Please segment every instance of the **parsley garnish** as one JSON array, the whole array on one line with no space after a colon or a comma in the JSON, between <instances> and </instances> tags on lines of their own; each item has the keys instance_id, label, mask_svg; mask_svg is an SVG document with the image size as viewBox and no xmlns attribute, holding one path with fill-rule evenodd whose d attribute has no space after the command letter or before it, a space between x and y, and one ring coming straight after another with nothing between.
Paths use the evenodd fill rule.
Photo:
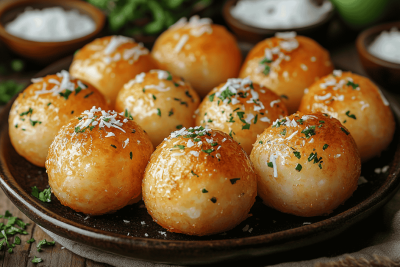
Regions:
<instances>
[{"instance_id":1,"label":"parsley garnish","mask_svg":"<svg viewBox=\"0 0 400 267\"><path fill-rule=\"evenodd\" d=\"M155 101L157 99L155 95L153 94L152 96Z\"/></svg>"},{"instance_id":2,"label":"parsley garnish","mask_svg":"<svg viewBox=\"0 0 400 267\"><path fill-rule=\"evenodd\" d=\"M69 90L66 90L64 93L62 92L59 93L60 96L64 97L65 101L66 100L70 97L68 96L73 92Z\"/></svg>"},{"instance_id":3,"label":"parsley garnish","mask_svg":"<svg viewBox=\"0 0 400 267\"><path fill-rule=\"evenodd\" d=\"M295 156L299 159L301 158L301 153L296 151L293 152Z\"/></svg>"},{"instance_id":4,"label":"parsley garnish","mask_svg":"<svg viewBox=\"0 0 400 267\"><path fill-rule=\"evenodd\" d=\"M214 197L213 196L210 200L214 203L218 202L216 201L218 200Z\"/></svg>"},{"instance_id":5,"label":"parsley garnish","mask_svg":"<svg viewBox=\"0 0 400 267\"><path fill-rule=\"evenodd\" d=\"M15 128L18 128L18 124L15 124Z\"/></svg>"},{"instance_id":6,"label":"parsley garnish","mask_svg":"<svg viewBox=\"0 0 400 267\"><path fill-rule=\"evenodd\" d=\"M270 72L270 66L266 65L265 66L263 73L264 75L268 75Z\"/></svg>"},{"instance_id":7,"label":"parsley garnish","mask_svg":"<svg viewBox=\"0 0 400 267\"><path fill-rule=\"evenodd\" d=\"M50 102L46 104L48 105L47 106L51 105L53 103Z\"/></svg>"},{"instance_id":8,"label":"parsley garnish","mask_svg":"<svg viewBox=\"0 0 400 267\"><path fill-rule=\"evenodd\" d=\"M88 94L84 96L84 98L88 98L90 96L95 92L93 91Z\"/></svg>"},{"instance_id":9,"label":"parsley garnish","mask_svg":"<svg viewBox=\"0 0 400 267\"><path fill-rule=\"evenodd\" d=\"M217 146L219 144L216 142L214 142L209 145L213 146Z\"/></svg>"},{"instance_id":10,"label":"parsley garnish","mask_svg":"<svg viewBox=\"0 0 400 267\"><path fill-rule=\"evenodd\" d=\"M30 123L33 127L34 126L38 123L40 124L43 122L39 121L35 121L31 119L30 118Z\"/></svg>"},{"instance_id":11,"label":"parsley garnish","mask_svg":"<svg viewBox=\"0 0 400 267\"><path fill-rule=\"evenodd\" d=\"M208 192L204 187L202 190L202 193L208 193Z\"/></svg>"},{"instance_id":12,"label":"parsley garnish","mask_svg":"<svg viewBox=\"0 0 400 267\"><path fill-rule=\"evenodd\" d=\"M236 183L239 179L240 181L240 178L234 178L230 179L230 181L232 185Z\"/></svg>"},{"instance_id":13,"label":"parsley garnish","mask_svg":"<svg viewBox=\"0 0 400 267\"><path fill-rule=\"evenodd\" d=\"M288 96L287 96L283 94L283 95L280 96L281 98L288 99Z\"/></svg>"},{"instance_id":14,"label":"parsley garnish","mask_svg":"<svg viewBox=\"0 0 400 267\"><path fill-rule=\"evenodd\" d=\"M167 71L168 75L169 76L165 79L168 80L172 80L172 76L170 72Z\"/></svg>"},{"instance_id":15,"label":"parsley garnish","mask_svg":"<svg viewBox=\"0 0 400 267\"><path fill-rule=\"evenodd\" d=\"M303 125L303 119L300 119L295 121L297 122L301 125Z\"/></svg>"},{"instance_id":16,"label":"parsley garnish","mask_svg":"<svg viewBox=\"0 0 400 267\"><path fill-rule=\"evenodd\" d=\"M324 150L325 150L330 146L328 144L324 144L323 149Z\"/></svg>"},{"instance_id":17,"label":"parsley garnish","mask_svg":"<svg viewBox=\"0 0 400 267\"><path fill-rule=\"evenodd\" d=\"M33 110L32 108L29 108L28 111L24 112L21 113L20 116L29 115L27 114L32 114Z\"/></svg>"},{"instance_id":18,"label":"parsley garnish","mask_svg":"<svg viewBox=\"0 0 400 267\"><path fill-rule=\"evenodd\" d=\"M193 95L190 95L189 91L185 91L185 93L192 101L193 103L194 101L194 100L192 96Z\"/></svg>"},{"instance_id":19,"label":"parsley garnish","mask_svg":"<svg viewBox=\"0 0 400 267\"><path fill-rule=\"evenodd\" d=\"M43 261L42 259L35 256L34 257L32 261L32 263L39 263Z\"/></svg>"},{"instance_id":20,"label":"parsley garnish","mask_svg":"<svg viewBox=\"0 0 400 267\"><path fill-rule=\"evenodd\" d=\"M145 88L143 86L142 92L145 93Z\"/></svg>"},{"instance_id":21,"label":"parsley garnish","mask_svg":"<svg viewBox=\"0 0 400 267\"><path fill-rule=\"evenodd\" d=\"M199 138L196 138L192 139L196 142L198 142L202 140Z\"/></svg>"},{"instance_id":22,"label":"parsley garnish","mask_svg":"<svg viewBox=\"0 0 400 267\"><path fill-rule=\"evenodd\" d=\"M259 144L263 144L263 141L259 141Z\"/></svg>"},{"instance_id":23,"label":"parsley garnish","mask_svg":"<svg viewBox=\"0 0 400 267\"><path fill-rule=\"evenodd\" d=\"M258 119L258 115L257 113L254 119L253 124L256 124Z\"/></svg>"},{"instance_id":24,"label":"parsley garnish","mask_svg":"<svg viewBox=\"0 0 400 267\"><path fill-rule=\"evenodd\" d=\"M205 153L209 154L215 151L215 150L211 148L209 149L205 149L207 150L202 149L201 151Z\"/></svg>"},{"instance_id":25,"label":"parsley garnish","mask_svg":"<svg viewBox=\"0 0 400 267\"><path fill-rule=\"evenodd\" d=\"M161 117L161 111L158 107L157 110L157 115Z\"/></svg>"},{"instance_id":26,"label":"parsley garnish","mask_svg":"<svg viewBox=\"0 0 400 267\"><path fill-rule=\"evenodd\" d=\"M246 122L246 124L242 126L242 130L246 130L245 129L249 130L250 126L250 124L247 124Z\"/></svg>"},{"instance_id":27,"label":"parsley garnish","mask_svg":"<svg viewBox=\"0 0 400 267\"><path fill-rule=\"evenodd\" d=\"M51 202L51 188L45 189L41 192L39 190L35 185L33 188L32 186L32 193L31 191L32 196L36 197L38 199L43 202Z\"/></svg>"},{"instance_id":28,"label":"parsley garnish","mask_svg":"<svg viewBox=\"0 0 400 267\"><path fill-rule=\"evenodd\" d=\"M185 149L185 146L183 145L175 145L174 148Z\"/></svg>"},{"instance_id":29,"label":"parsley garnish","mask_svg":"<svg viewBox=\"0 0 400 267\"><path fill-rule=\"evenodd\" d=\"M271 162L269 162L267 163L268 167L273 168L273 163Z\"/></svg>"},{"instance_id":30,"label":"parsley garnish","mask_svg":"<svg viewBox=\"0 0 400 267\"><path fill-rule=\"evenodd\" d=\"M299 173L302 169L302 165L298 163L295 168Z\"/></svg>"},{"instance_id":31,"label":"parsley garnish","mask_svg":"<svg viewBox=\"0 0 400 267\"><path fill-rule=\"evenodd\" d=\"M345 85L350 86L354 89L353 90L357 88L358 86L359 88L359 85L354 83L355 82L350 81L349 80L347 84Z\"/></svg>"},{"instance_id":32,"label":"parsley garnish","mask_svg":"<svg viewBox=\"0 0 400 267\"><path fill-rule=\"evenodd\" d=\"M178 130L183 128L183 125L178 125L177 124L176 129L178 129Z\"/></svg>"},{"instance_id":33,"label":"parsley garnish","mask_svg":"<svg viewBox=\"0 0 400 267\"><path fill-rule=\"evenodd\" d=\"M41 240L38 244L37 246L37 250L39 253L42 249L42 246L53 246L55 245L55 241L46 241L46 239L43 239L45 240Z\"/></svg>"},{"instance_id":34,"label":"parsley garnish","mask_svg":"<svg viewBox=\"0 0 400 267\"><path fill-rule=\"evenodd\" d=\"M72 109L71 114L74 114L74 110L73 111Z\"/></svg>"},{"instance_id":35,"label":"parsley garnish","mask_svg":"<svg viewBox=\"0 0 400 267\"><path fill-rule=\"evenodd\" d=\"M236 134L231 130L230 129L229 135L232 139L234 137L232 136Z\"/></svg>"},{"instance_id":36,"label":"parsley garnish","mask_svg":"<svg viewBox=\"0 0 400 267\"><path fill-rule=\"evenodd\" d=\"M214 121L212 119L208 119L208 122L211 123Z\"/></svg>"},{"instance_id":37,"label":"parsley garnish","mask_svg":"<svg viewBox=\"0 0 400 267\"><path fill-rule=\"evenodd\" d=\"M286 128L284 129L279 133L284 136L285 136L287 131Z\"/></svg>"},{"instance_id":38,"label":"parsley garnish","mask_svg":"<svg viewBox=\"0 0 400 267\"><path fill-rule=\"evenodd\" d=\"M131 151L130 154L130 158L132 161L132 156L133 156Z\"/></svg>"},{"instance_id":39,"label":"parsley garnish","mask_svg":"<svg viewBox=\"0 0 400 267\"><path fill-rule=\"evenodd\" d=\"M36 239L32 238L27 241L25 242L29 244L35 242L35 240Z\"/></svg>"},{"instance_id":40,"label":"parsley garnish","mask_svg":"<svg viewBox=\"0 0 400 267\"><path fill-rule=\"evenodd\" d=\"M112 147L116 149L117 147L115 145L111 144L111 148Z\"/></svg>"},{"instance_id":41,"label":"parsley garnish","mask_svg":"<svg viewBox=\"0 0 400 267\"><path fill-rule=\"evenodd\" d=\"M133 120L133 118L130 112L129 113L127 109L125 109L124 115L126 118L127 116L129 120Z\"/></svg>"},{"instance_id":42,"label":"parsley garnish","mask_svg":"<svg viewBox=\"0 0 400 267\"><path fill-rule=\"evenodd\" d=\"M174 113L172 108L169 112L168 116L170 116L174 114Z\"/></svg>"},{"instance_id":43,"label":"parsley garnish","mask_svg":"<svg viewBox=\"0 0 400 267\"><path fill-rule=\"evenodd\" d=\"M315 131L316 126L309 126L308 128L303 130L301 133L304 133L306 137L306 138L310 138L312 136L316 134Z\"/></svg>"},{"instance_id":44,"label":"parsley garnish","mask_svg":"<svg viewBox=\"0 0 400 267\"><path fill-rule=\"evenodd\" d=\"M345 131L347 130L342 127L339 128L347 135L350 133L347 131Z\"/></svg>"},{"instance_id":45,"label":"parsley garnish","mask_svg":"<svg viewBox=\"0 0 400 267\"><path fill-rule=\"evenodd\" d=\"M81 87L77 87L76 89L75 87L75 95L76 95L83 89Z\"/></svg>"},{"instance_id":46,"label":"parsley garnish","mask_svg":"<svg viewBox=\"0 0 400 267\"><path fill-rule=\"evenodd\" d=\"M181 86L177 83L175 82L174 82L174 85L177 87Z\"/></svg>"},{"instance_id":47,"label":"parsley garnish","mask_svg":"<svg viewBox=\"0 0 400 267\"><path fill-rule=\"evenodd\" d=\"M356 119L356 116L354 114L350 114L350 110L345 113L345 114L349 117L353 119Z\"/></svg>"},{"instance_id":48,"label":"parsley garnish","mask_svg":"<svg viewBox=\"0 0 400 267\"><path fill-rule=\"evenodd\" d=\"M191 170L191 174L194 176L200 177L199 176L198 174L197 176L197 174L192 171L194 170ZM203 188L203 190L204 190L204 189ZM204 192L203 191L203 193L204 193Z\"/></svg>"},{"instance_id":49,"label":"parsley garnish","mask_svg":"<svg viewBox=\"0 0 400 267\"><path fill-rule=\"evenodd\" d=\"M215 93L208 96L210 102L213 102L215 95Z\"/></svg>"},{"instance_id":50,"label":"parsley garnish","mask_svg":"<svg viewBox=\"0 0 400 267\"><path fill-rule=\"evenodd\" d=\"M17 236L15 236L14 240L14 244L19 245L21 244L21 239Z\"/></svg>"},{"instance_id":51,"label":"parsley garnish","mask_svg":"<svg viewBox=\"0 0 400 267\"><path fill-rule=\"evenodd\" d=\"M260 63L261 64L272 63L272 60L267 60L269 59L265 58L261 60Z\"/></svg>"}]
</instances>

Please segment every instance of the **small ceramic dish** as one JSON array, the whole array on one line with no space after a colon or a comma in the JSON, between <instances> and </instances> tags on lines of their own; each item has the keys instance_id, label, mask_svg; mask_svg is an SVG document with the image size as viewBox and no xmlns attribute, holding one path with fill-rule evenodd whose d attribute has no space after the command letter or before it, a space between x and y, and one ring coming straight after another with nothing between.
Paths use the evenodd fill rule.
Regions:
<instances>
[{"instance_id":1,"label":"small ceramic dish","mask_svg":"<svg viewBox=\"0 0 400 267\"><path fill-rule=\"evenodd\" d=\"M43 64L47 64L66 55L67 55L80 48L95 38L103 28L105 23L105 15L97 8L85 2L81 1L49 0L19 0L17 1L11 0L0 2L0 38L12 51L21 56L37 63ZM58 6L66 10L76 9L82 14L88 15L96 24L95 30L91 33L85 36L73 40L58 42L40 42L23 39L10 34L5 29L5 25L14 19L28 7L31 7L35 9L40 9Z\"/></svg>"},{"instance_id":2,"label":"small ceramic dish","mask_svg":"<svg viewBox=\"0 0 400 267\"><path fill-rule=\"evenodd\" d=\"M8 130L8 114L13 101L9 101L0 114L0 186L8 197L19 209L40 226L62 237L108 252L138 260L182 265L215 263L220 266L229 261L229 266L256 266L257 257L265 257L261 266L292 260L297 251L305 246L301 254L310 256L316 250L310 249L309 245L315 244L327 252L336 248L338 243L327 241L321 246L317 244L340 234L362 220L367 224L372 221L367 217L383 206L396 193L400 186L400 106L388 97L392 109L396 119L397 127L394 139L387 151L362 166L362 176L366 179L346 202L327 216L304 218L282 213L267 207L258 199L250 211L252 215L235 228L225 233L200 237L168 232L152 220L145 207L143 201L133 205L127 206L113 214L92 217L75 211L61 204L55 196L51 196L51 203L42 202L31 195L31 187L36 186L41 190L48 188L48 178L45 169L33 165L17 154L10 142ZM35 77L40 77L69 68L73 57L68 57L49 66ZM385 167L385 171L378 174L375 169ZM353 242L360 242L357 238Z\"/></svg>"},{"instance_id":3,"label":"small ceramic dish","mask_svg":"<svg viewBox=\"0 0 400 267\"><path fill-rule=\"evenodd\" d=\"M266 38L273 36L276 32L295 31L298 33L296 34L307 36L317 40L323 39L322 37L326 34L329 24L334 14L334 10L333 8L328 12L324 18L311 25L302 27L297 27L286 29L263 28L251 26L244 23L232 16L231 9L237 4L238 0L227 0L223 7L222 14L225 20L228 25L237 36L241 40L252 43L256 43Z\"/></svg>"},{"instance_id":4,"label":"small ceramic dish","mask_svg":"<svg viewBox=\"0 0 400 267\"><path fill-rule=\"evenodd\" d=\"M365 30L359 34L356 41L356 45L360 60L364 69L369 76L377 83L394 92L399 93L398 87L400 86L400 64L392 62L387 61L383 59L377 57L371 54L368 49L371 44L381 32L386 31L390 31L391 28L396 27L400 30L400 21L390 23L378 25L371 28Z\"/></svg>"}]
</instances>

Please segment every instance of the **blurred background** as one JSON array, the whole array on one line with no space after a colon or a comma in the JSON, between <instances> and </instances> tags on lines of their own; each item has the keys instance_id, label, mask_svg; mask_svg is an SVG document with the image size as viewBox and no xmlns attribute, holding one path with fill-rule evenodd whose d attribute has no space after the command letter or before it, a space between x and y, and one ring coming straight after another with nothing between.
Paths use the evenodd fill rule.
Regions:
<instances>
[{"instance_id":1,"label":"blurred background","mask_svg":"<svg viewBox=\"0 0 400 267\"><path fill-rule=\"evenodd\" d=\"M96 37L117 34L133 37L137 42L143 42L150 50L158 35L182 17L189 17L195 15L202 17L210 17L215 23L224 25L236 35L243 53L247 53L255 43L272 35L278 31L296 30L298 34L310 36L331 52L335 62L335 53L344 52L339 55L340 66L348 69L348 64L361 64L353 60L357 55L354 42L361 31L378 24L400 20L400 0L269 0L230 0L226 1L216 0L85 0L97 8L106 16L106 23L99 33L85 42L89 42ZM16 93L22 89L28 84L33 76L47 65L63 57L73 55L74 51L66 51L45 62L41 62L27 58L19 53L13 52L12 45L6 43L0 29L0 105L4 104ZM16 3L20 0L0 0L0 28L5 26L11 19L6 13L1 10L11 2ZM24 0L25 4L30 1ZM351 70L358 68L349 68Z\"/></svg>"}]
</instances>

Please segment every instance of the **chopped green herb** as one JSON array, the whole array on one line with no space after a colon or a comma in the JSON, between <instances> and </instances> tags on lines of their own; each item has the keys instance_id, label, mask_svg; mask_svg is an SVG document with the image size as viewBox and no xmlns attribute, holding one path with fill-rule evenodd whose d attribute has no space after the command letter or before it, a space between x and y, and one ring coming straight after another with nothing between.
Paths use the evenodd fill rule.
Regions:
<instances>
[{"instance_id":1,"label":"chopped green herb","mask_svg":"<svg viewBox=\"0 0 400 267\"><path fill-rule=\"evenodd\" d=\"M160 108L157 108L157 115L161 117L161 112Z\"/></svg>"},{"instance_id":2,"label":"chopped green herb","mask_svg":"<svg viewBox=\"0 0 400 267\"><path fill-rule=\"evenodd\" d=\"M232 185L236 183L239 179L240 181L240 178L234 178L230 179L230 181Z\"/></svg>"},{"instance_id":3,"label":"chopped green herb","mask_svg":"<svg viewBox=\"0 0 400 267\"><path fill-rule=\"evenodd\" d=\"M312 136L316 134L315 131L316 126L309 126L309 127L305 129L300 133L304 133L306 137L306 138L310 138Z\"/></svg>"},{"instance_id":4,"label":"chopped green herb","mask_svg":"<svg viewBox=\"0 0 400 267\"><path fill-rule=\"evenodd\" d=\"M344 120L343 123L346 123L347 121L348 120Z\"/></svg>"},{"instance_id":5,"label":"chopped green herb","mask_svg":"<svg viewBox=\"0 0 400 267\"><path fill-rule=\"evenodd\" d=\"M130 154L130 158L132 161L132 156L133 156L131 151Z\"/></svg>"},{"instance_id":6,"label":"chopped green herb","mask_svg":"<svg viewBox=\"0 0 400 267\"><path fill-rule=\"evenodd\" d=\"M252 81L249 86L250 88L254 90L254 87Z\"/></svg>"},{"instance_id":7,"label":"chopped green herb","mask_svg":"<svg viewBox=\"0 0 400 267\"><path fill-rule=\"evenodd\" d=\"M279 133L284 136L286 135L287 129L285 128Z\"/></svg>"},{"instance_id":8,"label":"chopped green herb","mask_svg":"<svg viewBox=\"0 0 400 267\"><path fill-rule=\"evenodd\" d=\"M263 144L263 140L262 142L260 139L259 144Z\"/></svg>"},{"instance_id":9,"label":"chopped green herb","mask_svg":"<svg viewBox=\"0 0 400 267\"><path fill-rule=\"evenodd\" d=\"M111 147L116 148L117 148L115 145L111 144Z\"/></svg>"},{"instance_id":10,"label":"chopped green herb","mask_svg":"<svg viewBox=\"0 0 400 267\"><path fill-rule=\"evenodd\" d=\"M215 95L215 93L208 96L210 102L213 102Z\"/></svg>"},{"instance_id":11,"label":"chopped green herb","mask_svg":"<svg viewBox=\"0 0 400 267\"><path fill-rule=\"evenodd\" d=\"M59 94L62 98L63 96L66 101L69 97L69 95L73 92L69 90L64 91L66 92L60 92Z\"/></svg>"},{"instance_id":12,"label":"chopped green herb","mask_svg":"<svg viewBox=\"0 0 400 267\"><path fill-rule=\"evenodd\" d=\"M185 91L185 93L192 101L193 103L194 101L193 96L188 92L190 91Z\"/></svg>"},{"instance_id":13,"label":"chopped green herb","mask_svg":"<svg viewBox=\"0 0 400 267\"><path fill-rule=\"evenodd\" d=\"M264 58L258 63L263 64L272 63L272 60L266 59L268 58Z\"/></svg>"},{"instance_id":14,"label":"chopped green herb","mask_svg":"<svg viewBox=\"0 0 400 267\"><path fill-rule=\"evenodd\" d=\"M211 123L214 121L212 119L208 119L208 122Z\"/></svg>"},{"instance_id":15,"label":"chopped green herb","mask_svg":"<svg viewBox=\"0 0 400 267\"><path fill-rule=\"evenodd\" d=\"M42 240L38 243L37 247L37 251L39 252L41 251L43 246L53 246L55 245L55 241L48 241L45 239L43 240Z\"/></svg>"},{"instance_id":16,"label":"chopped green herb","mask_svg":"<svg viewBox=\"0 0 400 267\"><path fill-rule=\"evenodd\" d=\"M172 116L174 113L172 108L169 112L168 116Z\"/></svg>"},{"instance_id":17,"label":"chopped green herb","mask_svg":"<svg viewBox=\"0 0 400 267\"><path fill-rule=\"evenodd\" d=\"M90 96L95 92L93 91L88 94L84 96L84 98L88 98Z\"/></svg>"},{"instance_id":18,"label":"chopped green herb","mask_svg":"<svg viewBox=\"0 0 400 267\"><path fill-rule=\"evenodd\" d=\"M35 242L35 240L36 239L32 238L27 241L25 242L29 244Z\"/></svg>"},{"instance_id":19,"label":"chopped green herb","mask_svg":"<svg viewBox=\"0 0 400 267\"><path fill-rule=\"evenodd\" d=\"M317 157L317 153L313 153L313 151L308 158L309 163L311 161Z\"/></svg>"},{"instance_id":20,"label":"chopped green herb","mask_svg":"<svg viewBox=\"0 0 400 267\"><path fill-rule=\"evenodd\" d=\"M73 111L72 109L71 114L74 114L74 110Z\"/></svg>"},{"instance_id":21,"label":"chopped green herb","mask_svg":"<svg viewBox=\"0 0 400 267\"><path fill-rule=\"evenodd\" d=\"M323 149L324 150L325 150L330 146L328 144L324 144Z\"/></svg>"},{"instance_id":22,"label":"chopped green herb","mask_svg":"<svg viewBox=\"0 0 400 267\"><path fill-rule=\"evenodd\" d=\"M302 169L302 165L298 163L295 168L296 170L300 172Z\"/></svg>"},{"instance_id":23,"label":"chopped green herb","mask_svg":"<svg viewBox=\"0 0 400 267\"><path fill-rule=\"evenodd\" d=\"M297 122L301 125L303 125L303 121L305 120L302 119L297 120L295 121Z\"/></svg>"},{"instance_id":24,"label":"chopped green herb","mask_svg":"<svg viewBox=\"0 0 400 267\"><path fill-rule=\"evenodd\" d=\"M177 83L175 82L174 82L174 85L177 87L181 86Z\"/></svg>"},{"instance_id":25,"label":"chopped green herb","mask_svg":"<svg viewBox=\"0 0 400 267\"><path fill-rule=\"evenodd\" d=\"M295 156L299 159L301 158L301 153L296 151L293 152Z\"/></svg>"},{"instance_id":26,"label":"chopped green herb","mask_svg":"<svg viewBox=\"0 0 400 267\"><path fill-rule=\"evenodd\" d=\"M11 248L9 248L8 251L9 254L12 254L13 253L13 249Z\"/></svg>"},{"instance_id":27,"label":"chopped green herb","mask_svg":"<svg viewBox=\"0 0 400 267\"><path fill-rule=\"evenodd\" d=\"M202 152L209 154L215 151L215 150L211 148L209 149L205 149L207 150L202 149Z\"/></svg>"},{"instance_id":28,"label":"chopped green herb","mask_svg":"<svg viewBox=\"0 0 400 267\"><path fill-rule=\"evenodd\" d=\"M356 119L356 116L354 114L350 114L350 110L345 113L345 114L349 117L353 119Z\"/></svg>"},{"instance_id":29,"label":"chopped green herb","mask_svg":"<svg viewBox=\"0 0 400 267\"><path fill-rule=\"evenodd\" d=\"M246 124L242 126L242 130L247 130L245 129L249 130L250 128L250 124L246 123Z\"/></svg>"},{"instance_id":30,"label":"chopped green herb","mask_svg":"<svg viewBox=\"0 0 400 267\"><path fill-rule=\"evenodd\" d=\"M15 124L15 128L18 128L18 124Z\"/></svg>"},{"instance_id":31,"label":"chopped green herb","mask_svg":"<svg viewBox=\"0 0 400 267\"><path fill-rule=\"evenodd\" d=\"M14 239L14 244L19 245L21 244L21 239L17 236L15 236Z\"/></svg>"},{"instance_id":32,"label":"chopped green herb","mask_svg":"<svg viewBox=\"0 0 400 267\"><path fill-rule=\"evenodd\" d=\"M198 174L197 176L197 174L192 171L194 170L191 170L191 174L194 176L200 177L199 176ZM203 190L204 190L204 189L203 188Z\"/></svg>"},{"instance_id":33,"label":"chopped green herb","mask_svg":"<svg viewBox=\"0 0 400 267\"><path fill-rule=\"evenodd\" d=\"M40 124L43 122L39 121L35 121L31 119L30 118L30 123L33 127L34 126L38 123Z\"/></svg>"},{"instance_id":34,"label":"chopped green herb","mask_svg":"<svg viewBox=\"0 0 400 267\"><path fill-rule=\"evenodd\" d=\"M53 103L50 102L46 104L48 105L46 106L49 106Z\"/></svg>"},{"instance_id":35,"label":"chopped green herb","mask_svg":"<svg viewBox=\"0 0 400 267\"><path fill-rule=\"evenodd\" d=\"M43 261L42 259L35 256L34 257L32 260L32 263L39 263Z\"/></svg>"},{"instance_id":36,"label":"chopped green herb","mask_svg":"<svg viewBox=\"0 0 400 267\"><path fill-rule=\"evenodd\" d=\"M202 193L208 193L208 192L204 187L202 190Z\"/></svg>"},{"instance_id":37,"label":"chopped green herb","mask_svg":"<svg viewBox=\"0 0 400 267\"><path fill-rule=\"evenodd\" d=\"M176 129L178 129L178 130L183 128L183 125L178 125L177 124Z\"/></svg>"},{"instance_id":38,"label":"chopped green herb","mask_svg":"<svg viewBox=\"0 0 400 267\"><path fill-rule=\"evenodd\" d=\"M143 86L142 92L145 93L146 90Z\"/></svg>"},{"instance_id":39,"label":"chopped green herb","mask_svg":"<svg viewBox=\"0 0 400 267\"><path fill-rule=\"evenodd\" d=\"M322 164L320 162L318 165L321 170L322 168Z\"/></svg>"},{"instance_id":40,"label":"chopped green herb","mask_svg":"<svg viewBox=\"0 0 400 267\"><path fill-rule=\"evenodd\" d=\"M229 135L232 139L234 137L232 136L236 134L231 130L230 129Z\"/></svg>"},{"instance_id":41,"label":"chopped green herb","mask_svg":"<svg viewBox=\"0 0 400 267\"><path fill-rule=\"evenodd\" d=\"M218 202L216 201L218 200L214 197L213 196L210 200L214 203Z\"/></svg>"},{"instance_id":42,"label":"chopped green herb","mask_svg":"<svg viewBox=\"0 0 400 267\"><path fill-rule=\"evenodd\" d=\"M172 80L172 76L170 72L167 71L168 75L169 76L165 79L168 80Z\"/></svg>"},{"instance_id":43,"label":"chopped green herb","mask_svg":"<svg viewBox=\"0 0 400 267\"><path fill-rule=\"evenodd\" d=\"M253 124L256 124L258 119L258 115L257 113L254 119Z\"/></svg>"},{"instance_id":44,"label":"chopped green herb","mask_svg":"<svg viewBox=\"0 0 400 267\"><path fill-rule=\"evenodd\" d=\"M41 192L39 190L35 185L33 188L32 186L32 190L31 194L35 197L39 199L40 201L45 202L51 202L51 188L45 189Z\"/></svg>"},{"instance_id":45,"label":"chopped green herb","mask_svg":"<svg viewBox=\"0 0 400 267\"><path fill-rule=\"evenodd\" d=\"M273 163L271 162L269 162L267 163L268 167L273 168Z\"/></svg>"},{"instance_id":46,"label":"chopped green herb","mask_svg":"<svg viewBox=\"0 0 400 267\"><path fill-rule=\"evenodd\" d=\"M89 128L91 132L95 127L96 126L91 126Z\"/></svg>"},{"instance_id":47,"label":"chopped green herb","mask_svg":"<svg viewBox=\"0 0 400 267\"><path fill-rule=\"evenodd\" d=\"M24 112L21 113L20 116L24 116L30 114L32 114L33 110L32 108L29 108L28 111Z\"/></svg>"},{"instance_id":48,"label":"chopped green herb","mask_svg":"<svg viewBox=\"0 0 400 267\"><path fill-rule=\"evenodd\" d=\"M214 142L209 145L213 146L217 146L219 144L216 142Z\"/></svg>"},{"instance_id":49,"label":"chopped green herb","mask_svg":"<svg viewBox=\"0 0 400 267\"><path fill-rule=\"evenodd\" d=\"M152 96L155 101L157 99L155 95L153 94Z\"/></svg>"},{"instance_id":50,"label":"chopped green herb","mask_svg":"<svg viewBox=\"0 0 400 267\"><path fill-rule=\"evenodd\" d=\"M281 98L288 99L288 96L287 96L283 94L283 95L280 96Z\"/></svg>"},{"instance_id":51,"label":"chopped green herb","mask_svg":"<svg viewBox=\"0 0 400 267\"><path fill-rule=\"evenodd\" d=\"M268 75L270 72L270 66L266 65L265 66L263 73L264 75Z\"/></svg>"},{"instance_id":52,"label":"chopped green herb","mask_svg":"<svg viewBox=\"0 0 400 267\"><path fill-rule=\"evenodd\" d=\"M76 89L75 87L75 95L76 95L83 89L81 87L77 87Z\"/></svg>"},{"instance_id":53,"label":"chopped green herb","mask_svg":"<svg viewBox=\"0 0 400 267\"><path fill-rule=\"evenodd\" d=\"M339 128L347 135L349 135L349 132L347 131L345 131L347 130L342 127Z\"/></svg>"},{"instance_id":54,"label":"chopped green herb","mask_svg":"<svg viewBox=\"0 0 400 267\"><path fill-rule=\"evenodd\" d=\"M183 145L175 145L174 148L185 149L185 146Z\"/></svg>"},{"instance_id":55,"label":"chopped green herb","mask_svg":"<svg viewBox=\"0 0 400 267\"><path fill-rule=\"evenodd\" d=\"M202 140L199 138L196 138L192 139L196 142L198 142Z\"/></svg>"},{"instance_id":56,"label":"chopped green herb","mask_svg":"<svg viewBox=\"0 0 400 267\"><path fill-rule=\"evenodd\" d=\"M325 122L326 121L320 120L319 123L324 124Z\"/></svg>"},{"instance_id":57,"label":"chopped green herb","mask_svg":"<svg viewBox=\"0 0 400 267\"><path fill-rule=\"evenodd\" d=\"M359 85L354 83L354 82L351 81L347 81L349 82L345 85L350 86L354 89L353 90L359 87Z\"/></svg>"}]
</instances>

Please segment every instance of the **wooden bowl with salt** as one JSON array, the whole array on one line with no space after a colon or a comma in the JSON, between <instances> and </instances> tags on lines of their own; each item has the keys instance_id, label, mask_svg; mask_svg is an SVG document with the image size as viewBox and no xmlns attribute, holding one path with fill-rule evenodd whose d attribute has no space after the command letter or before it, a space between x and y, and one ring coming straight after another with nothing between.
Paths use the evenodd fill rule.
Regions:
<instances>
[{"instance_id":1,"label":"wooden bowl with salt","mask_svg":"<svg viewBox=\"0 0 400 267\"><path fill-rule=\"evenodd\" d=\"M94 39L100 33L104 26L105 22L105 15L97 8L83 1L63 0L20 0L16 1L12 0L0 1L0 38L9 49L22 57L39 64L48 64L67 55L72 53ZM20 38L11 34L6 31L5 26L16 18L20 14L28 7L32 7L34 9L40 9L52 7L60 7L66 10L76 10L81 14L87 15L94 21L95 25L94 31L82 37L66 41L52 42L33 41Z\"/></svg>"}]
</instances>

